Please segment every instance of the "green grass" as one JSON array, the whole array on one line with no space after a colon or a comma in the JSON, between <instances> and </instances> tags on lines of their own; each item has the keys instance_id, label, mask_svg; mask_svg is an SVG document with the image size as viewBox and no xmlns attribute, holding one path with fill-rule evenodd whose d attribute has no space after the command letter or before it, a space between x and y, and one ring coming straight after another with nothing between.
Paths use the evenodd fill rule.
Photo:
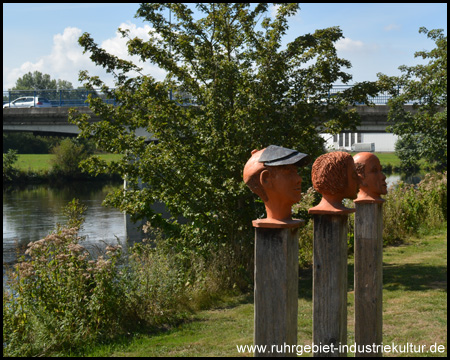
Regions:
<instances>
[{"instance_id":1,"label":"green grass","mask_svg":"<svg viewBox=\"0 0 450 360\"><path fill-rule=\"evenodd\" d=\"M383 353L386 357L399 356L447 356L447 246L446 229L433 234L412 239L405 245L385 248L383 256L383 344L405 345L409 343L415 345L426 345L427 350L436 343L445 346L445 352L433 354L429 353ZM156 334L132 336L110 345L104 345L93 349L89 356L138 357L143 356L253 356L249 353L238 353L236 345L251 345L253 341L253 318L254 310L252 294L245 296L235 297L224 306L212 310L202 311L193 316L191 320L178 326ZM298 345L312 345L312 276L310 270L300 271L298 309ZM354 344L354 305L353 282L353 260L349 258L348 325L348 344ZM305 353L301 356L311 357L312 353Z\"/></svg>"},{"instance_id":2,"label":"green grass","mask_svg":"<svg viewBox=\"0 0 450 360\"><path fill-rule=\"evenodd\" d=\"M385 166L386 164L390 164L395 167L400 165L400 160L397 155L393 152L386 152L381 153L374 153L379 159L382 166ZM351 152L352 157L353 156L357 154L357 152Z\"/></svg>"},{"instance_id":3,"label":"green grass","mask_svg":"<svg viewBox=\"0 0 450 360\"><path fill-rule=\"evenodd\" d=\"M16 162L16 167L21 170L26 170L39 171L50 170L51 166L50 159L55 155L49 154L19 154L17 164ZM380 160L381 164L384 165L389 163L395 166L399 166L400 162L399 158L393 153L375 153ZM123 155L115 154L101 154L100 157L101 158L109 162L109 161L118 160ZM352 153L353 156L357 153Z\"/></svg>"},{"instance_id":4,"label":"green grass","mask_svg":"<svg viewBox=\"0 0 450 360\"><path fill-rule=\"evenodd\" d=\"M37 172L49 170L51 169L51 159L55 156L51 154L18 154L18 160L15 164L16 168L23 171L29 171L29 170Z\"/></svg>"},{"instance_id":5,"label":"green grass","mask_svg":"<svg viewBox=\"0 0 450 360\"><path fill-rule=\"evenodd\" d=\"M52 154L18 154L18 160L15 164L16 168L23 171L33 171L37 172L48 171L51 169L51 159L55 156ZM123 156L119 154L100 154L99 157L109 162L111 161L120 159Z\"/></svg>"}]
</instances>

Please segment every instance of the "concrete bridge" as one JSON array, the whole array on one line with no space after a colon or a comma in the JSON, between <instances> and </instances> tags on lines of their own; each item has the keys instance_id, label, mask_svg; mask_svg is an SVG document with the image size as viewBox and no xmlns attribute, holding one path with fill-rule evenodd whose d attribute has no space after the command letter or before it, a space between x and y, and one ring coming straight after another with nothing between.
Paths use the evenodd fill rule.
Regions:
<instances>
[{"instance_id":1,"label":"concrete bridge","mask_svg":"<svg viewBox=\"0 0 450 360\"><path fill-rule=\"evenodd\" d=\"M37 134L56 135L75 136L81 132L77 126L68 122L69 107L51 107L47 108L7 108L3 109L3 132L11 131L30 132ZM96 122L102 120L92 112L89 108L84 106L76 108L80 114L86 113L91 116L90 122ZM143 128L138 128L135 132L137 136L144 136L150 141L157 140Z\"/></svg>"},{"instance_id":2,"label":"concrete bridge","mask_svg":"<svg viewBox=\"0 0 450 360\"><path fill-rule=\"evenodd\" d=\"M76 135L81 132L76 125L68 123L68 107L52 107L50 108L7 108L3 109L3 132L16 131L30 132L44 134L51 134ZM378 105L371 107L363 105L355 107L361 116L361 123L357 128L356 132L361 133L382 133L386 131L387 121L387 116L389 109L389 105ZM156 139L143 128L136 129L136 135L141 136L145 136L149 142ZM78 112L90 114L92 122L101 120L92 113L90 109L86 107L77 107ZM406 111L414 111L411 105L404 105Z\"/></svg>"}]
</instances>

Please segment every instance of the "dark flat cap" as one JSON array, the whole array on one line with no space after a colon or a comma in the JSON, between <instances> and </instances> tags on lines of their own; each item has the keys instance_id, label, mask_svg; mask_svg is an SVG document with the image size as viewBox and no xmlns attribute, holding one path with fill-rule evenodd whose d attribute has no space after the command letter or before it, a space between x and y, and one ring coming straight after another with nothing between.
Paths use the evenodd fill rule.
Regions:
<instances>
[{"instance_id":1,"label":"dark flat cap","mask_svg":"<svg viewBox=\"0 0 450 360\"><path fill-rule=\"evenodd\" d=\"M260 157L258 161L264 163L265 166L294 165L301 166L307 165L310 161L309 155L290 149L274 145L269 145L263 152Z\"/></svg>"}]
</instances>

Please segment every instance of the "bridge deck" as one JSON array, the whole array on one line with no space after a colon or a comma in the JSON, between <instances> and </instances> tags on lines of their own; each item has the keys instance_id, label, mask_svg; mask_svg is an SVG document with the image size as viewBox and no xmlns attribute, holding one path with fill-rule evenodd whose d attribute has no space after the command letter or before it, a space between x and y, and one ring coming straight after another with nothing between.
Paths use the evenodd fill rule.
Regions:
<instances>
[{"instance_id":1,"label":"bridge deck","mask_svg":"<svg viewBox=\"0 0 450 360\"><path fill-rule=\"evenodd\" d=\"M31 109L21 108L3 109L3 131L31 131L35 132L77 134L81 131L75 125L68 123L68 107L53 107L51 108L29 108ZM361 123L357 128L357 132L363 133L380 132L385 132L387 124L387 115L390 107L386 105L379 105L372 107L362 106L356 106L357 111L361 116ZM81 113L86 113L91 115L91 120L95 122L100 119L93 114L89 108L81 107L76 109ZM138 132L144 136L153 137L144 128ZM405 105L406 111L414 111L411 105Z\"/></svg>"}]
</instances>

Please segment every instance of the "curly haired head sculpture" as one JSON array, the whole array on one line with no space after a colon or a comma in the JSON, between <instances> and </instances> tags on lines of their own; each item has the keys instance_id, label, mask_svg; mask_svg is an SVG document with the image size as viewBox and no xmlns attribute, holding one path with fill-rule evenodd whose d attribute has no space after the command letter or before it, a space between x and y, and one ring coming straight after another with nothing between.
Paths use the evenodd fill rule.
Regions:
<instances>
[{"instance_id":1,"label":"curly haired head sculpture","mask_svg":"<svg viewBox=\"0 0 450 360\"><path fill-rule=\"evenodd\" d=\"M288 227L295 226L299 221L291 219L291 206L301 200L301 184L302 180L298 172L298 167L306 164L309 160L309 156L297 151L273 145L261 150L252 150L252 156L247 162L244 168L243 177L244 181L249 187L251 191L255 193L264 201L267 214L267 218L253 221L253 225L257 227Z\"/></svg>"},{"instance_id":2,"label":"curly haired head sculpture","mask_svg":"<svg viewBox=\"0 0 450 360\"><path fill-rule=\"evenodd\" d=\"M344 198L355 199L358 192L359 182L354 162L352 156L344 152L332 152L322 155L317 158L312 167L312 180L313 186L318 192L322 194L322 201L315 207L309 209L309 214L347 214L355 211L355 209L347 208L341 203Z\"/></svg>"},{"instance_id":3,"label":"curly haired head sculpture","mask_svg":"<svg viewBox=\"0 0 450 360\"><path fill-rule=\"evenodd\" d=\"M367 152L362 152L354 155L354 160L357 172L360 179L360 190L356 199L355 202L364 203L381 203L385 201L380 195L385 195L387 192L386 176L382 172L382 168L378 157L371 153Z\"/></svg>"}]
</instances>

